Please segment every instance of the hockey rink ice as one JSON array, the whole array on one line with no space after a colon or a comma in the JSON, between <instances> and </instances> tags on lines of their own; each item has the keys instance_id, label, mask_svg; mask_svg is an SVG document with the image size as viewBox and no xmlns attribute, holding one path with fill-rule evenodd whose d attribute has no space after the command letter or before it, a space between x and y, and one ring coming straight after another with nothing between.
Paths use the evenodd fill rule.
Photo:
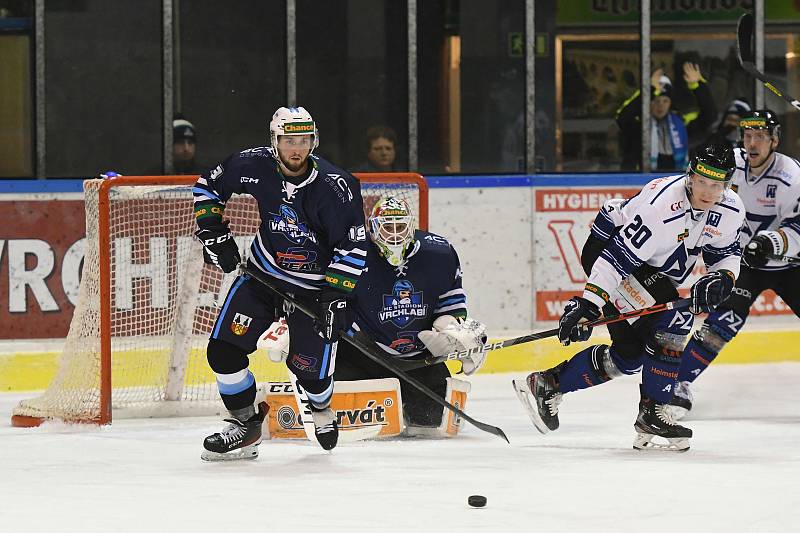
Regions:
<instances>
[{"instance_id":1,"label":"hockey rink ice","mask_svg":"<svg viewBox=\"0 0 800 533\"><path fill-rule=\"evenodd\" d=\"M330 453L307 441L264 441L257 460L206 464L199 459L203 437L223 427L216 418L120 420L108 427L77 427L52 423L32 430L10 427L11 407L24 395L0 393L0 530L6 532L102 532L363 531L502 531L535 532L565 531L666 532L784 532L800 530L800 363L714 366L694 387L696 410L685 423L695 431L690 452L638 452L631 448L638 397L638 376L618 379L606 385L566 396L560 412L561 429L549 435L538 435L515 397L509 380L523 373L475 376L467 410L472 417L504 428L512 445L469 426L454 440L405 439L343 444ZM483 494L489 501L483 510L467 507L468 495Z\"/></svg>"}]
</instances>

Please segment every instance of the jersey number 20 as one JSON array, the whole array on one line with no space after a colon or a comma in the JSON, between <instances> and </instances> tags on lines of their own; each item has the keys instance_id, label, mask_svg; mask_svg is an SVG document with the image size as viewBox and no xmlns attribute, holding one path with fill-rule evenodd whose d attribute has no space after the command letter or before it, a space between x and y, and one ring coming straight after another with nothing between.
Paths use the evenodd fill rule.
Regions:
<instances>
[{"instance_id":1,"label":"jersey number 20","mask_svg":"<svg viewBox=\"0 0 800 533\"><path fill-rule=\"evenodd\" d=\"M640 216L636 215L631 223L625 227L623 233L629 240L634 247L638 249L652 236L651 230L644 225Z\"/></svg>"}]
</instances>

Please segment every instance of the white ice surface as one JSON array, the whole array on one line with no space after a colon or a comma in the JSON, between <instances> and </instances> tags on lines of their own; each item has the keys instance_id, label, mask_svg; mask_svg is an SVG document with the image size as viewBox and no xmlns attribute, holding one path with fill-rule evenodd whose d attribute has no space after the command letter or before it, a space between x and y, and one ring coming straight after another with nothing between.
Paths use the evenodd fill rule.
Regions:
<instances>
[{"instance_id":1,"label":"white ice surface","mask_svg":"<svg viewBox=\"0 0 800 533\"><path fill-rule=\"evenodd\" d=\"M522 374L476 376L466 411L477 419L504 428L512 445L468 425L456 440L405 440L356 443L325 452L308 442L264 441L256 461L207 464L199 459L202 438L223 426L213 418L121 420L109 427L95 428L51 424L35 429L10 428L10 412L20 395L0 394L0 532L111 532L115 533L277 531L471 531L566 532L579 531L694 532L800 532L800 363L763 365L722 365L714 367L695 386L696 411L686 424L696 432L688 453L640 452L631 449L638 396L638 377L619 379L605 385L566 396L561 411L561 430L545 436L536 433L513 393L509 380ZM489 503L485 509L470 509L465 501L470 494L486 495Z\"/></svg>"}]
</instances>

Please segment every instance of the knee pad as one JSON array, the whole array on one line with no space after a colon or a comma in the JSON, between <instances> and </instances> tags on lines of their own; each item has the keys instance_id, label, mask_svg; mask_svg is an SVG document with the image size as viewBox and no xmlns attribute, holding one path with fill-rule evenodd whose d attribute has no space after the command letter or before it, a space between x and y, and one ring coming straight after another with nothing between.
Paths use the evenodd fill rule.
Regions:
<instances>
[{"instance_id":1,"label":"knee pad","mask_svg":"<svg viewBox=\"0 0 800 533\"><path fill-rule=\"evenodd\" d=\"M673 333L668 331L658 330L654 334L652 339L646 344L646 352L648 357L655 362L669 366L676 366L680 365L680 361L683 350L689 338L689 334L677 333Z\"/></svg>"},{"instance_id":2,"label":"knee pad","mask_svg":"<svg viewBox=\"0 0 800 533\"><path fill-rule=\"evenodd\" d=\"M631 375L639 372L641 368L641 352L634 357L623 356L617 353L615 346L611 346L606 349L603 358L603 363L610 377L617 377L620 375ZM616 372L612 376L611 372Z\"/></svg>"},{"instance_id":3,"label":"knee pad","mask_svg":"<svg viewBox=\"0 0 800 533\"><path fill-rule=\"evenodd\" d=\"M606 345L596 345L593 350L590 357L591 364L595 372L603 381L607 381L623 375L628 375L636 373L642 367L637 358L633 358L623 357L617 353L615 347L610 347Z\"/></svg>"},{"instance_id":4,"label":"knee pad","mask_svg":"<svg viewBox=\"0 0 800 533\"><path fill-rule=\"evenodd\" d=\"M242 349L230 343L217 339L209 339L207 350L207 358L210 368L217 374L233 374L247 368L249 364L248 354Z\"/></svg>"},{"instance_id":5,"label":"knee pad","mask_svg":"<svg viewBox=\"0 0 800 533\"><path fill-rule=\"evenodd\" d=\"M725 345L732 339L732 336L728 336L726 331L721 332L704 322L700 329L697 330L694 335L694 339L704 348L716 354L720 352Z\"/></svg>"}]
</instances>

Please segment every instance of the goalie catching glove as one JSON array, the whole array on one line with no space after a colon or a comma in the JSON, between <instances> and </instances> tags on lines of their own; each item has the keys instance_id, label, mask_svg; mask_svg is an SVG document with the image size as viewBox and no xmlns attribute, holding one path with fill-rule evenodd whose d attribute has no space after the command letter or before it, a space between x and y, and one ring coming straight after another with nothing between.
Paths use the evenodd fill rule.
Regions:
<instances>
[{"instance_id":1,"label":"goalie catching glove","mask_svg":"<svg viewBox=\"0 0 800 533\"><path fill-rule=\"evenodd\" d=\"M485 325L473 319L468 318L461 321L450 315L442 315L433 322L433 329L420 331L418 337L434 357L442 357L454 352L460 352L483 346L486 342ZM464 374L470 375L476 372L483 364L486 356L486 351L478 351L462 359L458 359L462 362L462 370Z\"/></svg>"},{"instance_id":2,"label":"goalie catching glove","mask_svg":"<svg viewBox=\"0 0 800 533\"><path fill-rule=\"evenodd\" d=\"M207 228L198 229L195 234L202 244L205 263L217 266L225 273L229 273L236 270L241 260L238 248L233 236L228 227L228 221L226 221Z\"/></svg>"}]
</instances>

